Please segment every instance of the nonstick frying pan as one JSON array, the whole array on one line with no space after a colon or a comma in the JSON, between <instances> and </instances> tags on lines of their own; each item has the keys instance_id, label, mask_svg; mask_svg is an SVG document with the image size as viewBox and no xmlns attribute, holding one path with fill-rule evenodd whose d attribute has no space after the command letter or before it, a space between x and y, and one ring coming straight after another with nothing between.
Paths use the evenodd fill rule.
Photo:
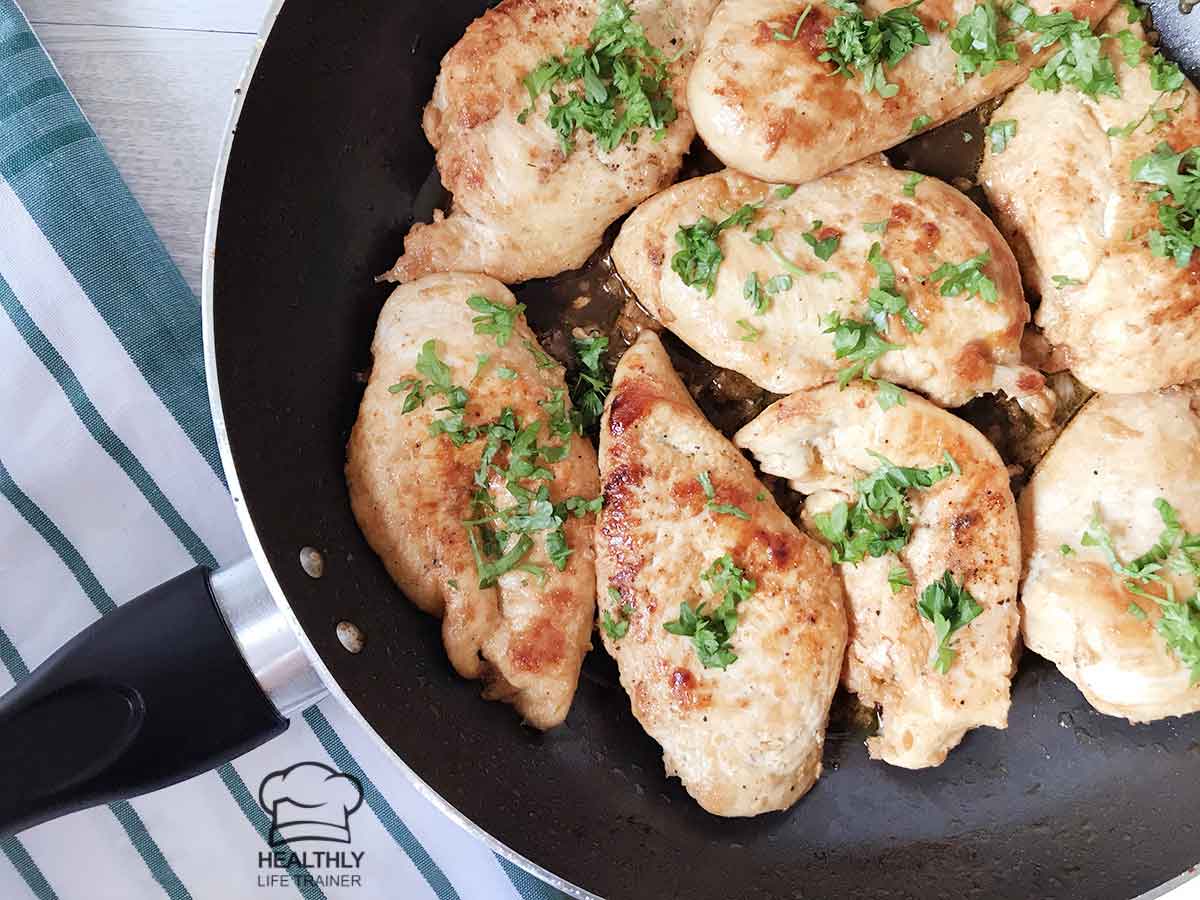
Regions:
<instances>
[{"instance_id":1,"label":"nonstick frying pan","mask_svg":"<svg viewBox=\"0 0 1200 900\"><path fill-rule=\"evenodd\" d=\"M705 814L662 769L659 747L635 723L611 662L601 650L591 652L567 723L545 735L521 726L509 707L481 701L479 684L458 679L445 659L438 624L403 599L361 536L349 509L343 477L344 447L358 405L375 318L388 290L372 282L395 258L405 232L437 183L420 120L441 56L485 7L483 0L412 2L290 0L273 12L274 24L241 91L213 193L204 299L210 392L228 480L256 560L209 580L193 572L132 603L80 636L0 704L0 834L79 807L153 789L235 756L287 727L281 715L320 694L320 680L357 714L447 812L515 861L573 894L623 898L1084 898L1123 900L1152 889L1200 860L1195 811L1200 774L1200 716L1139 726L1098 715L1054 668L1030 653L1021 661L1007 730L976 729L938 769L910 773L868 760L860 734L831 730L822 780L791 812L727 821ZM1155 20L1175 58L1196 75L1197 28L1167 0L1155 4ZM190 723L200 708L214 723L202 746L180 746L172 717L183 707ZM347 653L335 631L346 620L367 636L361 653ZM325 573L313 579L299 563L303 547L320 549Z\"/></svg>"}]
</instances>

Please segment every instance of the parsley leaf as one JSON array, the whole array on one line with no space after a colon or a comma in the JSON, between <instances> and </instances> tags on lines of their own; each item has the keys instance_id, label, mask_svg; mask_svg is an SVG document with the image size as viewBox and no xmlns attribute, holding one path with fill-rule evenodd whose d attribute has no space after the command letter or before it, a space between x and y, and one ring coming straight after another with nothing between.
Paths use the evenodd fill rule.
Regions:
<instances>
[{"instance_id":1,"label":"parsley leaf","mask_svg":"<svg viewBox=\"0 0 1200 900\"><path fill-rule=\"evenodd\" d=\"M616 588L609 586L607 592L609 599L617 605L617 618L613 618L607 610L602 612L601 624L604 630L612 641L618 641L627 634L629 627L628 608L620 593Z\"/></svg>"},{"instance_id":2,"label":"parsley leaf","mask_svg":"<svg viewBox=\"0 0 1200 900\"><path fill-rule=\"evenodd\" d=\"M1120 0L1120 5L1126 10L1128 23L1132 24L1143 21L1146 17L1146 10L1132 0Z\"/></svg>"},{"instance_id":3,"label":"parsley leaf","mask_svg":"<svg viewBox=\"0 0 1200 900\"><path fill-rule=\"evenodd\" d=\"M885 234L891 219L886 219L876 222L866 222L862 223L863 230L869 233Z\"/></svg>"},{"instance_id":4,"label":"parsley leaf","mask_svg":"<svg viewBox=\"0 0 1200 900\"><path fill-rule=\"evenodd\" d=\"M992 152L999 153L1006 151L1009 142L1015 137L1017 130L1017 120L993 120L984 130L986 136L990 142Z\"/></svg>"},{"instance_id":5,"label":"parsley leaf","mask_svg":"<svg viewBox=\"0 0 1200 900\"><path fill-rule=\"evenodd\" d=\"M924 330L924 326L911 311L904 296L896 292L895 273L893 266L883 257L880 243L874 242L869 250L868 261L875 271L878 278L878 286L869 292L867 300L872 319L880 334L886 334L888 327L888 315L898 314L909 332L918 333Z\"/></svg>"},{"instance_id":6,"label":"parsley leaf","mask_svg":"<svg viewBox=\"0 0 1200 900\"><path fill-rule=\"evenodd\" d=\"M481 314L472 318L475 334L486 335L494 335L498 346L504 347L511 337L513 329L518 317L523 313L525 306L519 303L509 306L479 295L473 295L466 301L471 308Z\"/></svg>"},{"instance_id":7,"label":"parsley leaf","mask_svg":"<svg viewBox=\"0 0 1200 900\"><path fill-rule=\"evenodd\" d=\"M793 195L797 188L793 185L783 185L775 189L776 196L780 199L786 199Z\"/></svg>"},{"instance_id":8,"label":"parsley leaf","mask_svg":"<svg viewBox=\"0 0 1200 900\"><path fill-rule=\"evenodd\" d=\"M668 62L663 60L662 53L647 40L643 27L634 20L633 12L623 0L600 0L600 10L586 46L576 45L567 49L563 57L550 56L522 79L529 95L529 106L518 116L518 122L525 123L542 93L548 92L551 100L546 121L557 133L564 156L574 151L576 130L592 133L603 152L611 152L624 141L635 144L643 127L649 128L659 139L678 115L669 86ZM559 93L560 86L576 88Z\"/></svg>"},{"instance_id":9,"label":"parsley leaf","mask_svg":"<svg viewBox=\"0 0 1200 900\"><path fill-rule=\"evenodd\" d=\"M446 405L438 408L437 412L448 412L446 417L432 420L427 428L432 436L446 434L457 447L477 439L478 431L465 425L465 409L470 395L464 388L453 384L451 369L438 356L436 339L431 339L424 342L418 353L415 369L428 381L423 383L419 378L408 377L389 387L390 394L408 391L401 413L406 414L424 405L427 399L436 396L445 398ZM480 369L487 360L481 360L479 365Z\"/></svg>"},{"instance_id":10,"label":"parsley leaf","mask_svg":"<svg viewBox=\"0 0 1200 900\"><path fill-rule=\"evenodd\" d=\"M611 387L611 381L603 366L602 357L608 346L609 338L602 336L572 337L572 345L579 359L581 367L571 390L571 400L576 412L575 423L580 435L591 429L601 419L605 400Z\"/></svg>"},{"instance_id":11,"label":"parsley leaf","mask_svg":"<svg viewBox=\"0 0 1200 900\"><path fill-rule=\"evenodd\" d=\"M559 364L534 343L527 339L523 341L523 346L530 354L534 359L536 368L540 370L555 368Z\"/></svg>"},{"instance_id":12,"label":"parsley leaf","mask_svg":"<svg viewBox=\"0 0 1200 900\"><path fill-rule=\"evenodd\" d=\"M965 584L957 583L948 569L941 579L932 583L923 590L917 605L921 616L932 623L937 641L933 668L941 674L947 674L957 654L950 646L950 639L954 633L966 626L983 612L982 608L965 588Z\"/></svg>"},{"instance_id":13,"label":"parsley leaf","mask_svg":"<svg viewBox=\"0 0 1200 900\"><path fill-rule=\"evenodd\" d=\"M700 577L702 581L708 583L715 595L722 595L721 602L707 612L703 600L694 608L686 601L681 602L679 618L663 624L664 630L672 634L691 637L695 649L703 667L725 669L739 658L728 646L738 624L737 606L751 596L757 588L756 581L746 578L743 570L736 565L728 553L713 562Z\"/></svg>"},{"instance_id":14,"label":"parsley leaf","mask_svg":"<svg viewBox=\"0 0 1200 900\"><path fill-rule=\"evenodd\" d=\"M743 331L738 340L745 342L755 342L759 340L765 331L754 326L746 319L737 319L735 324Z\"/></svg>"},{"instance_id":15,"label":"parsley leaf","mask_svg":"<svg viewBox=\"0 0 1200 900\"><path fill-rule=\"evenodd\" d=\"M699 473L697 478L707 499L707 507L720 514L732 515L744 520L750 520L750 515L734 504L717 504L716 499L716 493L709 474L706 470Z\"/></svg>"},{"instance_id":16,"label":"parsley leaf","mask_svg":"<svg viewBox=\"0 0 1200 900\"><path fill-rule=\"evenodd\" d=\"M714 293L717 273L724 258L716 238L721 232L732 227L748 227L756 212L753 205L745 204L730 216L718 223L707 217L703 217L692 225L679 227L675 237L680 249L672 258L672 269L688 287L702 288L707 296L711 297Z\"/></svg>"},{"instance_id":17,"label":"parsley leaf","mask_svg":"<svg viewBox=\"0 0 1200 900\"><path fill-rule=\"evenodd\" d=\"M887 580L893 594L900 592L904 586L912 587L912 582L908 570L902 565L892 566L889 572Z\"/></svg>"},{"instance_id":18,"label":"parsley leaf","mask_svg":"<svg viewBox=\"0 0 1200 900\"><path fill-rule=\"evenodd\" d=\"M921 131L930 125L933 121L932 117L926 114L922 114L913 118L910 127L909 135L914 135Z\"/></svg>"},{"instance_id":19,"label":"parsley leaf","mask_svg":"<svg viewBox=\"0 0 1200 900\"><path fill-rule=\"evenodd\" d=\"M1057 92L1063 84L1072 86L1094 99L1102 95L1121 97L1111 60L1102 51L1100 38L1094 34L1088 22L1076 18L1071 12L1065 11L1041 15L1034 14L1030 8L1019 0L1011 5L1007 14L1018 26L1036 34L1031 47L1032 52L1037 53L1058 43L1061 47L1041 66L1032 70L1028 82L1035 90Z\"/></svg>"},{"instance_id":20,"label":"parsley leaf","mask_svg":"<svg viewBox=\"0 0 1200 900\"><path fill-rule=\"evenodd\" d=\"M1178 267L1183 268L1190 262L1194 248L1200 245L1200 147L1195 146L1174 154L1170 145L1163 141L1150 153L1133 160L1131 167L1131 176L1134 181L1159 186L1163 189L1149 193L1148 200L1159 201L1158 216L1161 229L1152 229L1146 234L1153 256L1173 258Z\"/></svg>"},{"instance_id":21,"label":"parsley leaf","mask_svg":"<svg viewBox=\"0 0 1200 900\"><path fill-rule=\"evenodd\" d=\"M759 281L757 272L751 272L747 277L743 290L743 297L750 302L755 315L762 315L767 311L770 305L770 299L764 295L762 286Z\"/></svg>"},{"instance_id":22,"label":"parsley leaf","mask_svg":"<svg viewBox=\"0 0 1200 900\"><path fill-rule=\"evenodd\" d=\"M764 286L767 293L773 295L790 290L793 286L793 280L791 276L787 274L779 274L768 280Z\"/></svg>"},{"instance_id":23,"label":"parsley leaf","mask_svg":"<svg viewBox=\"0 0 1200 900\"><path fill-rule=\"evenodd\" d=\"M851 364L838 371L838 383L843 388L856 378L869 378L868 369L878 359L891 350L900 349L901 345L889 343L872 322L841 317L838 312L833 312L820 322L824 334L832 334L835 358L848 360Z\"/></svg>"},{"instance_id":24,"label":"parsley leaf","mask_svg":"<svg viewBox=\"0 0 1200 900\"><path fill-rule=\"evenodd\" d=\"M910 172L907 177L902 188L902 193L906 196L911 197L915 197L915 191L918 184L925 179L925 175L914 172Z\"/></svg>"},{"instance_id":25,"label":"parsley leaf","mask_svg":"<svg viewBox=\"0 0 1200 900\"><path fill-rule=\"evenodd\" d=\"M1129 563L1123 563L1116 551L1111 536L1100 520L1098 514L1094 514L1081 539L1082 546L1099 548L1115 573L1122 576L1125 590L1156 602L1162 614L1154 628L1178 659L1190 669L1192 684L1200 680L1200 594L1177 600L1173 585L1163 577L1164 569L1200 581L1200 534L1185 531L1178 519L1177 512L1165 498L1157 498L1154 503L1164 527L1158 539L1150 549ZM1130 613L1141 619L1146 618L1145 609L1131 602ZM1143 585L1156 584L1163 590L1164 596L1149 592Z\"/></svg>"},{"instance_id":26,"label":"parsley leaf","mask_svg":"<svg viewBox=\"0 0 1200 900\"><path fill-rule=\"evenodd\" d=\"M853 506L840 501L830 511L813 515L814 526L831 545L831 558L836 563L858 563L868 555L876 558L901 550L907 543L912 531L912 515L906 492L915 489L925 490L951 475L960 475L960 469L951 456L945 452L943 463L927 469L896 466L881 454L870 453L881 464L874 472L853 484L858 497Z\"/></svg>"},{"instance_id":27,"label":"parsley leaf","mask_svg":"<svg viewBox=\"0 0 1200 900\"><path fill-rule=\"evenodd\" d=\"M1051 279L1055 286L1060 289L1070 286L1083 284L1083 282L1077 279L1063 275L1053 275Z\"/></svg>"},{"instance_id":28,"label":"parsley leaf","mask_svg":"<svg viewBox=\"0 0 1200 900\"><path fill-rule=\"evenodd\" d=\"M994 4L988 0L977 4L970 12L960 17L948 36L951 48L957 55L956 65L959 83L977 73L982 76L988 75L1001 62L1017 62L1018 56L1016 43L1007 39L1009 35L1000 33L998 29L998 16Z\"/></svg>"},{"instance_id":29,"label":"parsley leaf","mask_svg":"<svg viewBox=\"0 0 1200 900\"><path fill-rule=\"evenodd\" d=\"M834 74L840 73L850 79L856 71L862 74L864 92L869 94L873 89L883 98L893 97L899 90L898 86L887 81L884 68L892 68L916 46L929 46L929 38L924 26L913 11L922 1L890 9L873 19L867 19L858 5L850 0L835 0L830 4L842 11L824 31L824 38L827 49L818 56L819 61L834 63Z\"/></svg>"},{"instance_id":30,"label":"parsley leaf","mask_svg":"<svg viewBox=\"0 0 1200 900\"><path fill-rule=\"evenodd\" d=\"M798 35L802 25L812 11L812 4L808 4L797 18L790 35L776 29L773 33L773 39L777 41L788 42L794 42Z\"/></svg>"},{"instance_id":31,"label":"parsley leaf","mask_svg":"<svg viewBox=\"0 0 1200 900\"><path fill-rule=\"evenodd\" d=\"M986 251L959 264L943 263L928 276L929 283L934 284L942 280L939 292L942 296L956 297L966 293L968 299L976 295L992 305L998 301L998 293L995 283L983 273L983 267L990 262L990 251Z\"/></svg>"},{"instance_id":32,"label":"parsley leaf","mask_svg":"<svg viewBox=\"0 0 1200 900\"><path fill-rule=\"evenodd\" d=\"M1185 77L1177 64L1168 60L1158 52L1149 58L1148 63L1151 73L1151 86L1154 90L1170 93L1180 89L1185 81Z\"/></svg>"},{"instance_id":33,"label":"parsley leaf","mask_svg":"<svg viewBox=\"0 0 1200 900\"><path fill-rule=\"evenodd\" d=\"M803 234L802 238L819 260L828 261L838 249L840 244L840 233L833 229L828 229L828 235L823 229L823 221L815 220L810 231ZM821 234L827 234L823 238Z\"/></svg>"}]
</instances>

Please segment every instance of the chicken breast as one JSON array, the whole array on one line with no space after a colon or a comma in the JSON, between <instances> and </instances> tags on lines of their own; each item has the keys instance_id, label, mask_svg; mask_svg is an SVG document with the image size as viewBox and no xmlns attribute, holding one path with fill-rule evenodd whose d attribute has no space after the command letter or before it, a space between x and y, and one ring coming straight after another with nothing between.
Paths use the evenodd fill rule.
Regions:
<instances>
[{"instance_id":1,"label":"chicken breast","mask_svg":"<svg viewBox=\"0 0 1200 900\"><path fill-rule=\"evenodd\" d=\"M595 606L593 518L563 508L598 496L596 456L590 443L572 432L564 443L562 421L568 413L563 370L541 351L508 289L488 276L439 273L397 288L381 311L372 347L374 365L348 445L346 472L352 508L363 533L401 590L423 611L441 618L445 648L455 669L465 677L483 679L487 697L512 703L530 725L544 729L560 723L568 712L589 641ZM502 547L488 547L502 526L513 534ZM468 306L468 298L487 298L492 314ZM532 492L525 509L516 494ZM461 411L461 427L455 428L455 403Z\"/></svg>"},{"instance_id":2,"label":"chicken breast","mask_svg":"<svg viewBox=\"0 0 1200 900\"><path fill-rule=\"evenodd\" d=\"M1141 722L1200 711L1200 633L1200 604L1197 600L1196 564L1200 559L1200 398L1195 389L1175 388L1159 394L1097 395L1080 411L1043 460L1019 498L1024 565L1022 597L1025 644L1054 663L1099 712ZM1150 581L1117 574L1113 564L1131 565L1159 542L1167 525L1156 503L1160 498L1168 502L1189 542L1188 554L1179 549L1185 535L1176 533L1168 558L1154 557L1161 568ZM1164 605L1152 598L1167 598L1169 585L1175 601Z\"/></svg>"},{"instance_id":3,"label":"chicken breast","mask_svg":"<svg viewBox=\"0 0 1200 900\"><path fill-rule=\"evenodd\" d=\"M830 383L855 360L835 358L835 337L827 331L830 314L868 322L868 295L882 284L880 270L868 259L873 244L894 270L894 288L925 329L916 334L895 315L887 316L885 337L897 347L868 364L867 373L923 392L940 405L957 407L979 394L1002 389L1026 402L1044 420L1052 414L1053 400L1041 374L1021 363L1020 340L1029 315L1014 257L993 225L963 193L929 177L905 191L913 177L878 158L851 166L781 196L770 185L728 170L682 182L643 204L625 223L611 253L619 272L649 312L712 363L741 373L766 390L782 394ZM678 233L702 219L721 220L744 204L763 204L745 229L730 227L717 236L721 260L711 298L674 271ZM995 288L993 304L964 289L958 296L943 296L947 278L935 285L929 277L944 263L960 264L987 253L988 259L979 271ZM836 250L824 262L807 240L837 238ZM749 295L753 287L770 306L757 315ZM762 228L774 234L770 242L755 242ZM751 341L742 321L762 334Z\"/></svg>"},{"instance_id":4,"label":"chicken breast","mask_svg":"<svg viewBox=\"0 0 1200 900\"><path fill-rule=\"evenodd\" d=\"M1015 131L1003 153L988 149L979 176L1003 230L1020 257L1028 289L1042 298L1035 320L1058 352L1054 356L1090 388L1105 393L1138 393L1200 378L1200 253L1181 269L1172 259L1151 255L1147 233L1159 228L1157 207L1145 197L1157 186L1133 181L1130 165L1165 141L1178 152L1200 143L1200 105L1195 88L1186 80L1178 91L1160 96L1151 86L1151 71L1146 61L1131 69L1114 41L1104 43L1116 70L1122 96L1090 100L1076 92L1038 93L1026 84L1014 91L994 113L992 122L1015 122ZM1104 21L1105 31L1128 29L1137 38L1144 37L1140 25L1128 23L1123 7ZM1156 124L1147 111L1177 109L1169 123ZM1105 133L1145 118L1130 135L1110 137Z\"/></svg>"},{"instance_id":5,"label":"chicken breast","mask_svg":"<svg viewBox=\"0 0 1200 900\"><path fill-rule=\"evenodd\" d=\"M504 0L470 25L463 37L446 55L423 121L444 187L454 195L449 216L436 212L432 223L414 225L405 240L404 252L386 278L402 282L436 271L484 272L510 284L579 268L599 245L608 226L642 200L672 183L696 132L686 103L686 76L716 0L631 0L629 5L651 44L670 62L664 87L672 98L678 116L656 138L653 129L642 128L635 144L628 138L607 152L592 135L581 129L574 132L575 148L565 154L558 132L547 123L551 92L542 93L529 112L530 92L523 81L551 57L562 58L570 46L586 45L599 17L613 12L620 0ZM582 89L560 84L554 90L564 99Z\"/></svg>"},{"instance_id":6,"label":"chicken breast","mask_svg":"<svg viewBox=\"0 0 1200 900\"><path fill-rule=\"evenodd\" d=\"M940 765L969 729L982 725L1006 728L1019 627L1017 591L1020 568L1020 545L1016 511L1005 466L992 446L974 427L907 391L902 405L883 412L869 389L854 384L842 392L834 385L794 394L772 405L735 435L735 444L752 452L764 472L786 478L794 489L806 494L804 520L814 530L816 513L827 512L839 501L854 504L862 479L881 470L882 457L895 466L927 469L943 465L931 487L905 491L911 510L911 533L902 549L839 566L846 589L850 636L842 683L863 702L879 709L880 731L867 741L870 756L907 769ZM934 667L939 641L932 621L922 616L917 603L948 574L981 606L978 616L951 634L948 646L954 655L943 673Z\"/></svg>"},{"instance_id":7,"label":"chicken breast","mask_svg":"<svg viewBox=\"0 0 1200 900\"><path fill-rule=\"evenodd\" d=\"M941 19L953 24L976 8L975 0L928 0L914 10L927 32L928 46L916 46L894 67L883 70L887 81L899 88L895 96L884 98L877 90L865 91L863 76L856 71L851 78L837 76L834 64L818 59L827 50L826 31L842 14L830 5L799 0L726 0L715 11L688 83L689 104L702 140L727 165L759 178L779 182L802 183L905 141L914 131L952 119L1022 81L1035 63L1058 49L1058 44L1034 56L1027 32L1015 38L1018 61L1000 63L990 74L959 80L956 69L959 57L950 45L950 32L938 29ZM1095 23L1113 6L1114 0L1029 0L1035 12L1065 11ZM869 20L906 3L901 0L868 0L860 5ZM998 28L1002 32L1011 26L1001 13Z\"/></svg>"},{"instance_id":8,"label":"chicken breast","mask_svg":"<svg viewBox=\"0 0 1200 900\"><path fill-rule=\"evenodd\" d=\"M657 336L647 330L620 360L602 421L600 456L605 501L597 528L597 574L605 646L616 660L634 713L648 733L663 746L665 767L710 814L748 816L789 807L813 785L820 772L825 729L845 644L846 628L841 589L825 549L797 529L755 478L751 464L705 420L674 370ZM701 620L689 630L683 603Z\"/></svg>"}]
</instances>

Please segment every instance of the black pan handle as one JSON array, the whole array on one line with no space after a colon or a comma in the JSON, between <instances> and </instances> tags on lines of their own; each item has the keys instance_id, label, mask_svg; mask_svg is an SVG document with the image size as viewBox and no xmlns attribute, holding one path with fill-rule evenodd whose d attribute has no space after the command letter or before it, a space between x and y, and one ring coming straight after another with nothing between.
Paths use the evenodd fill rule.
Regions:
<instances>
[{"instance_id":1,"label":"black pan handle","mask_svg":"<svg viewBox=\"0 0 1200 900\"><path fill-rule=\"evenodd\" d=\"M98 620L62 647L29 677L0 700L0 837L82 808L159 789L227 762L288 729L288 723L260 686L215 601L207 571L199 567L157 587Z\"/></svg>"}]
</instances>

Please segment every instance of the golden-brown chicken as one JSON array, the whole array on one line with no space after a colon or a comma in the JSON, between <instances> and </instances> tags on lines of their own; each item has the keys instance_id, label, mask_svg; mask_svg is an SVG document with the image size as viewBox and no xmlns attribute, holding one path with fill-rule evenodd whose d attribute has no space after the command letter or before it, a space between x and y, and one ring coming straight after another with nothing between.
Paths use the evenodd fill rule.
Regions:
<instances>
[{"instance_id":1,"label":"golden-brown chicken","mask_svg":"<svg viewBox=\"0 0 1200 900\"><path fill-rule=\"evenodd\" d=\"M561 426L567 413L563 370L541 352L509 290L486 276L440 273L397 288L381 311L372 348L374 366L348 446L346 472L354 514L366 537L404 593L423 611L442 618L444 643L453 666L464 677L484 679L487 697L511 702L529 723L544 730L564 720L574 694L593 619L595 581L592 518L579 503L598 496L596 456L590 443ZM489 546L502 528L512 533L505 546ZM540 423L532 444L518 434ZM535 495L522 504L522 489Z\"/></svg>"},{"instance_id":2,"label":"golden-brown chicken","mask_svg":"<svg viewBox=\"0 0 1200 900\"><path fill-rule=\"evenodd\" d=\"M864 479L874 476L900 478L895 467L924 469L933 483L926 488L901 488L910 507L910 534L902 549L841 564L851 636L842 680L864 703L880 709L880 733L867 741L871 756L908 769L940 765L969 729L982 725L1006 728L1019 625L1016 597L1020 563L1017 516L1005 466L993 447L974 427L907 391L902 405L883 412L868 389L855 384L843 391L832 385L792 395L775 403L735 436L736 444L752 452L765 472L787 478L793 488L807 495L804 516L810 529L839 502L854 505ZM950 635L948 647L954 655L942 672L934 668L939 643L932 621L921 615L917 602L948 573L982 607L978 615Z\"/></svg>"},{"instance_id":3,"label":"golden-brown chicken","mask_svg":"<svg viewBox=\"0 0 1200 900\"><path fill-rule=\"evenodd\" d=\"M864 88L864 76L856 71L851 79L835 74L834 63L817 58L828 50L826 32L845 12L825 3L802 0L725 0L712 17L688 84L688 99L702 139L726 165L768 181L802 183L900 143L913 133L960 115L1023 80L1033 63L1060 49L1057 44L1036 56L1030 52L1031 34L1008 35L1012 24L992 5L995 32L1004 32L999 41L1013 40L1019 61L1000 63L989 75L974 75L961 83L956 70L959 58L950 43L950 31L938 27L943 19L952 28L963 16L986 17L986 6L973 0L928 0L914 10L927 32L928 46L916 45L898 64L882 73L899 91L890 98ZM1113 5L1114 0L1032 0L1027 5L1040 13L1063 10L1096 23ZM888 10L907 5L903 0L868 0L860 5L869 20Z\"/></svg>"},{"instance_id":4,"label":"golden-brown chicken","mask_svg":"<svg viewBox=\"0 0 1200 900\"><path fill-rule=\"evenodd\" d=\"M620 273L648 311L713 364L738 371L766 390L783 394L831 382L857 359L835 357L835 335L828 332L831 313L855 321L866 331L872 315L867 298L887 282L919 322L910 328L899 314L885 314L885 337L897 348L862 358L870 375L922 391L940 405L957 407L979 394L1003 389L1046 419L1054 407L1041 374L1021 364L1020 339L1029 316L1014 258L996 228L964 195L938 180L896 171L880 159L861 162L781 195L769 185L729 170L682 182L641 205L624 225L611 253ZM704 285L690 286L677 269L684 255L676 235L705 217L718 223L745 204L760 204L748 225L728 227L714 238L722 258L709 297ZM951 276L930 280L942 264L966 265L986 254L977 273L993 287L994 303L974 294L969 284L946 297ZM880 247L873 263L870 250Z\"/></svg>"},{"instance_id":5,"label":"golden-brown chicken","mask_svg":"<svg viewBox=\"0 0 1200 900\"><path fill-rule=\"evenodd\" d=\"M1145 198L1157 185L1133 181L1131 165L1165 140L1177 153L1200 143L1200 96L1186 79L1176 92L1161 94L1151 86L1151 65L1128 66L1117 42L1106 42L1106 51L1116 71L1122 96L1091 100L1075 92L1039 93L1027 84L1015 90L993 115L992 123L1009 122L1015 130L1002 153L988 148L979 178L1020 261L1028 289L1042 297L1035 320L1057 351L1054 358L1094 391L1134 394L1200 378L1200 253L1181 269L1173 259L1152 255L1148 233L1159 228L1157 205ZM1123 7L1104 20L1105 29L1114 33L1127 28L1136 40L1144 36L1139 24L1129 24ZM1174 111L1170 122L1157 123L1151 111ZM1132 126L1132 131L1109 137L1106 131Z\"/></svg>"},{"instance_id":6,"label":"golden-brown chicken","mask_svg":"<svg viewBox=\"0 0 1200 900\"><path fill-rule=\"evenodd\" d=\"M644 127L608 151L585 129L573 131L574 149L566 153L559 133L548 122L552 90L563 100L584 90L580 82L560 84L542 92L532 107L525 79L535 77L546 59L563 57L570 46L586 46L600 16L620 17L619 0L505 0L471 24L461 40L446 54L422 125L437 154L437 165L444 185L454 196L449 216L436 213L432 224L414 224L405 241L405 251L386 278L403 282L434 271L485 272L509 284L551 275L581 266L600 243L606 227L643 199L672 183L695 133L684 90L696 46L717 0L630 0L635 22L669 65L663 86L678 114L656 137L654 127ZM619 103L613 107L622 116L630 106Z\"/></svg>"},{"instance_id":7,"label":"golden-brown chicken","mask_svg":"<svg viewBox=\"0 0 1200 900\"><path fill-rule=\"evenodd\" d=\"M1074 418L1036 470L1019 501L1024 561L1022 594L1024 639L1028 647L1056 664L1099 712L1139 722L1200 711L1200 685L1193 680L1200 662L1200 610L1195 599L1200 547L1200 399L1194 389L1174 388L1158 394L1095 396ZM1173 510L1180 528L1163 547L1171 550L1145 562L1159 567L1148 580L1116 572L1114 564L1130 567L1162 539ZM1170 585L1175 602L1164 607L1149 595L1165 598ZM1160 498L1171 506L1157 509ZM1185 532L1192 537L1184 548Z\"/></svg>"},{"instance_id":8,"label":"golden-brown chicken","mask_svg":"<svg viewBox=\"0 0 1200 900\"><path fill-rule=\"evenodd\" d=\"M845 645L846 627L841 588L825 549L799 531L764 490L748 461L704 419L674 370L656 334L644 332L620 361L602 422L600 458L605 501L597 528L597 575L605 645L616 660L636 718L664 750L664 766L708 812L725 816L748 816L789 807L811 787L820 773L825 728Z\"/></svg>"}]
</instances>

